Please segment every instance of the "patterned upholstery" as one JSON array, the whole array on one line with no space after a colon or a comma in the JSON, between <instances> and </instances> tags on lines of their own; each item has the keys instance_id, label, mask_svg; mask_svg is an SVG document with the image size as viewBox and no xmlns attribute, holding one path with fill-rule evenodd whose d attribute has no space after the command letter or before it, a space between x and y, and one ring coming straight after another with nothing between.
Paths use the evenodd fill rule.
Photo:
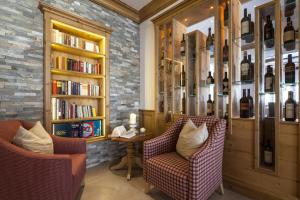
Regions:
<instances>
[{"instance_id":1,"label":"patterned upholstery","mask_svg":"<svg viewBox=\"0 0 300 200\"><path fill-rule=\"evenodd\" d=\"M33 123L21 121L0 121L0 159L1 157L0 172L1 176L0 181L0 199L3 200L59 200L71 200L75 199L76 195L79 191L80 185L86 172L86 147L85 140L81 139L68 139L52 136L55 152L53 155L47 154L41 154L28 151L10 143L10 138L14 137L15 132L21 124L28 129L32 128ZM8 132L9 137L5 136L5 128Z\"/></svg>"},{"instance_id":2,"label":"patterned upholstery","mask_svg":"<svg viewBox=\"0 0 300 200\"><path fill-rule=\"evenodd\" d=\"M206 200L215 191L222 182L222 162L226 122L227 121L213 117L181 116L165 133L160 136L145 142L144 143L144 177L146 181L166 193L174 199L183 200ZM176 144L180 131L189 118L198 126L205 122L208 128L209 136L204 145L187 160L180 157L176 152Z\"/></svg>"}]
</instances>

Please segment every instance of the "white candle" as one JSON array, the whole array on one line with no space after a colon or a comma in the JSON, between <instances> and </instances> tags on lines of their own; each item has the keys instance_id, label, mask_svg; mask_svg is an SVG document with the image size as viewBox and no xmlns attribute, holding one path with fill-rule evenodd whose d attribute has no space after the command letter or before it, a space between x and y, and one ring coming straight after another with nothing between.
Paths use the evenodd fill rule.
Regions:
<instances>
[{"instance_id":1,"label":"white candle","mask_svg":"<svg viewBox=\"0 0 300 200\"><path fill-rule=\"evenodd\" d=\"M131 112L130 117L129 123L132 124L136 124L136 114L132 113Z\"/></svg>"}]
</instances>

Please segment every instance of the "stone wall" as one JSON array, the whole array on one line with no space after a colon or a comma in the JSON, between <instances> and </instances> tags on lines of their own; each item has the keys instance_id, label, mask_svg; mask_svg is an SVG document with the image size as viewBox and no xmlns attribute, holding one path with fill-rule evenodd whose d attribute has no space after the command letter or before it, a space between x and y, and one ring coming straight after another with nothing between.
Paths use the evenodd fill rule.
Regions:
<instances>
[{"instance_id":1,"label":"stone wall","mask_svg":"<svg viewBox=\"0 0 300 200\"><path fill-rule=\"evenodd\" d=\"M23 1L15 0L0 0L0 110L0 119L12 119L43 120L43 17L41 11L37 8L39 0L27 0ZM139 103L140 70L139 63L139 26L135 22L112 11L95 4L88 0L45 0L43 1L57 7L77 14L83 17L91 19L103 23L107 26L111 27L113 31L111 36L110 45L110 117L111 127L127 123L128 116L130 112L138 113ZM124 154L124 147L109 141L88 144L88 167L90 167Z\"/></svg>"}]
</instances>

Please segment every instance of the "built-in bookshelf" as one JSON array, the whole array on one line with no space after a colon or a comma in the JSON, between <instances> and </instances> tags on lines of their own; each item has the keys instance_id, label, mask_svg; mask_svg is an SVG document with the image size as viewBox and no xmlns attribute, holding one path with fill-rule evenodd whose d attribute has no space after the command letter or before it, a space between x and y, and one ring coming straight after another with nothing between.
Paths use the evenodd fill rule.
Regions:
<instances>
[{"instance_id":1,"label":"built-in bookshelf","mask_svg":"<svg viewBox=\"0 0 300 200\"><path fill-rule=\"evenodd\" d=\"M45 27L44 52L45 56L44 63L44 123L47 130L53 134L64 137L73 137L86 138L88 143L106 139L109 128L109 111L108 107L109 95L108 74L109 64L108 49L111 30L105 26L95 22L64 11L42 3L41 8L44 13L44 29Z\"/></svg>"}]
</instances>

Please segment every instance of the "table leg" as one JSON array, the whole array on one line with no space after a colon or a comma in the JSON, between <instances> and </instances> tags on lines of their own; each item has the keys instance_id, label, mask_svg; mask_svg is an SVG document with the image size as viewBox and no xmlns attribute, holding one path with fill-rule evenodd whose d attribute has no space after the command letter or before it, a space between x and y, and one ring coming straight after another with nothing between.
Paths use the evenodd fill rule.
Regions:
<instances>
[{"instance_id":1,"label":"table leg","mask_svg":"<svg viewBox=\"0 0 300 200\"><path fill-rule=\"evenodd\" d=\"M127 159L128 167L127 180L129 181L131 179L131 175L132 169L134 158L134 143L128 142L127 149Z\"/></svg>"},{"instance_id":2,"label":"table leg","mask_svg":"<svg viewBox=\"0 0 300 200\"><path fill-rule=\"evenodd\" d=\"M110 167L111 170L116 170L125 168L127 165L127 155L123 157L119 163L115 165Z\"/></svg>"}]
</instances>

